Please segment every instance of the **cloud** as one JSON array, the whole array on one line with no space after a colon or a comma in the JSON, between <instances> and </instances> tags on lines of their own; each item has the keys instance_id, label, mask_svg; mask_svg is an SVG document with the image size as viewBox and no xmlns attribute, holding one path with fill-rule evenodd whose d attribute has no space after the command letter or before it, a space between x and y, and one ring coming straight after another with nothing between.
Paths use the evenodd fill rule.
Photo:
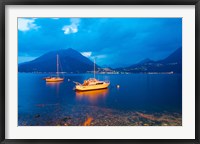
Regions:
<instances>
[{"instance_id":1,"label":"cloud","mask_svg":"<svg viewBox=\"0 0 200 144\"><path fill-rule=\"evenodd\" d=\"M82 55L86 57L90 57L92 54L92 52L81 52Z\"/></svg>"},{"instance_id":2,"label":"cloud","mask_svg":"<svg viewBox=\"0 0 200 144\"><path fill-rule=\"evenodd\" d=\"M62 29L64 32L64 34L69 34L78 32L78 26L80 22L80 19L76 18L71 18L73 19L70 19L71 24L69 25L65 25Z\"/></svg>"},{"instance_id":3,"label":"cloud","mask_svg":"<svg viewBox=\"0 0 200 144\"><path fill-rule=\"evenodd\" d=\"M97 59L95 58L99 59L102 59L107 57L107 55L101 54L103 55L99 54L101 55L97 55L90 57L94 59L94 58Z\"/></svg>"},{"instance_id":4,"label":"cloud","mask_svg":"<svg viewBox=\"0 0 200 144\"><path fill-rule=\"evenodd\" d=\"M39 25L38 27L35 23L35 18L19 18L18 21L18 30L23 31L28 31L32 29L36 29L35 30L41 27Z\"/></svg>"}]
</instances>

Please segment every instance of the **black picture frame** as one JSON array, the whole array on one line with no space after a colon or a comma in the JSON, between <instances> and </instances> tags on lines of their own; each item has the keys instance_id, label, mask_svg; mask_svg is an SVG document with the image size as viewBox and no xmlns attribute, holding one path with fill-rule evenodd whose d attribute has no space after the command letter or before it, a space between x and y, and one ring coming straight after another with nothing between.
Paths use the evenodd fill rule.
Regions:
<instances>
[{"instance_id":1,"label":"black picture frame","mask_svg":"<svg viewBox=\"0 0 200 144\"><path fill-rule=\"evenodd\" d=\"M0 21L0 45L1 43L0 50L0 80L1 84L0 89L0 129L0 142L7 144L35 143L40 144L46 143L50 144L57 143L88 143L97 144L103 143L108 144L113 143L128 143L143 144L147 143L158 144L162 143L167 144L199 144L200 142L200 98L199 100L200 92L199 87L200 57L200 0L0 0L0 8L1 12ZM119 139L78 139L27 139L29 140L21 139L5 139L5 81L5 55L6 57L5 50L5 9L6 5L195 5L195 139Z\"/></svg>"}]
</instances>

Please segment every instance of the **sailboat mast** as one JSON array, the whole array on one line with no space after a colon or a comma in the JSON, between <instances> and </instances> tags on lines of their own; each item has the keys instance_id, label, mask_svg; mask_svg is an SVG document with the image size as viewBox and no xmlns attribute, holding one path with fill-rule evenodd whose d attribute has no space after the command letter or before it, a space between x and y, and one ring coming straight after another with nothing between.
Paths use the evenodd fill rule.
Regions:
<instances>
[{"instance_id":1,"label":"sailboat mast","mask_svg":"<svg viewBox=\"0 0 200 144\"><path fill-rule=\"evenodd\" d=\"M94 60L94 79L95 77L95 58Z\"/></svg>"},{"instance_id":2,"label":"sailboat mast","mask_svg":"<svg viewBox=\"0 0 200 144\"><path fill-rule=\"evenodd\" d=\"M57 55L57 78L58 76L59 69L58 68L59 68L58 59L58 53Z\"/></svg>"}]
</instances>

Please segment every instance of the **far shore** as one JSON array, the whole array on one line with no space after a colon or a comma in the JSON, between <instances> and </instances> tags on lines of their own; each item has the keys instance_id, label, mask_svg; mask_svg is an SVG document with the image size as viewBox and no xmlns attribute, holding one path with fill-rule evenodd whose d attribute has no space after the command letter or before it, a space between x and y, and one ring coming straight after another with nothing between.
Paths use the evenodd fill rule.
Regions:
<instances>
[{"instance_id":1,"label":"far shore","mask_svg":"<svg viewBox=\"0 0 200 144\"><path fill-rule=\"evenodd\" d=\"M119 75L124 74L180 74L182 73L167 72L144 72L136 73L122 72L96 72L95 74L103 74L101 75L105 74L109 74L113 75L114 74L118 75L119 73ZM56 74L56 72L17 72L20 73L25 73L40 74ZM61 74L94 74L92 73L91 72L85 73L80 73L66 72L58 72Z\"/></svg>"}]
</instances>

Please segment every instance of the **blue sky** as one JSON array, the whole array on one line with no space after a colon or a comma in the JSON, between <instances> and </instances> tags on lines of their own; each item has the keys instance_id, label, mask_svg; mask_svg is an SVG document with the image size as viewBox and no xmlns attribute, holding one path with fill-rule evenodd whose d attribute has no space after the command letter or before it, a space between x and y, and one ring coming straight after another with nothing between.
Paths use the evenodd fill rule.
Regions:
<instances>
[{"instance_id":1,"label":"blue sky","mask_svg":"<svg viewBox=\"0 0 200 144\"><path fill-rule=\"evenodd\" d=\"M149 58L153 60L158 60L163 59L178 48L182 47L182 18L18 18L18 63L29 61L49 51L63 49L72 48L80 52L85 56L92 60L96 57L96 62L101 66L105 66L118 67L131 65L140 61L146 58Z\"/></svg>"}]
</instances>

